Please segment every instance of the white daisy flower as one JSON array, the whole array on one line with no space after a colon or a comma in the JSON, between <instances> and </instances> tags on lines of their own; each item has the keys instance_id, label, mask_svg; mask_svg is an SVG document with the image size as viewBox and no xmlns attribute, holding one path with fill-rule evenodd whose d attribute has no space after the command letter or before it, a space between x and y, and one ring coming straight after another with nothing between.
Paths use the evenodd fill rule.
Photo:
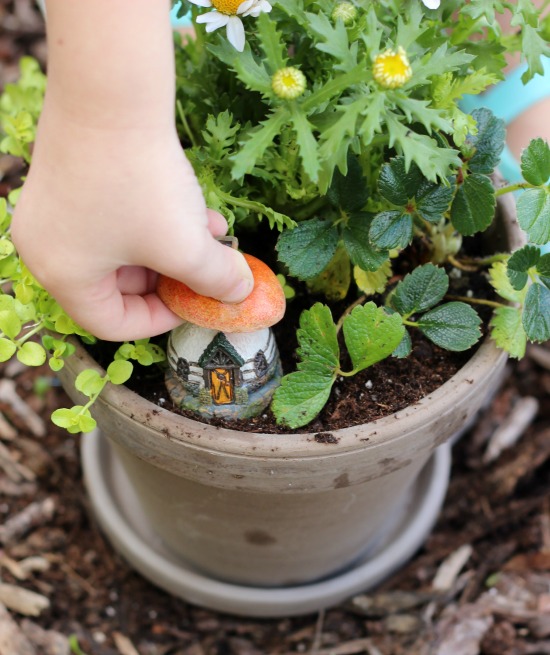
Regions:
<instances>
[{"instance_id":1,"label":"white daisy flower","mask_svg":"<svg viewBox=\"0 0 550 655\"><path fill-rule=\"evenodd\" d=\"M245 44L245 36L244 27L241 19L246 16L257 17L262 13L271 11L272 7L268 0L190 0L193 4L207 8L213 8L214 11L200 15L197 19L197 23L205 23L207 32L212 32L219 28L226 27L227 38L237 51L243 52Z\"/></svg>"},{"instance_id":2,"label":"white daisy flower","mask_svg":"<svg viewBox=\"0 0 550 655\"><path fill-rule=\"evenodd\" d=\"M429 9L438 9L440 5L440 0L422 0L423 4Z\"/></svg>"}]
</instances>

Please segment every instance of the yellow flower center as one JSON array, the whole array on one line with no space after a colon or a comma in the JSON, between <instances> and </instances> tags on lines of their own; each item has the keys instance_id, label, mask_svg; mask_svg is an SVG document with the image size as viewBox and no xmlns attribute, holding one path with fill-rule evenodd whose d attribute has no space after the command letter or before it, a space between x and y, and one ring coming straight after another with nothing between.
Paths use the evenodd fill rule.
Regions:
<instances>
[{"instance_id":1,"label":"yellow flower center","mask_svg":"<svg viewBox=\"0 0 550 655\"><path fill-rule=\"evenodd\" d=\"M293 99L302 95L306 88L307 82L303 73L297 67L287 67L278 70L272 77L272 88L277 96L284 99Z\"/></svg>"},{"instance_id":2,"label":"yellow flower center","mask_svg":"<svg viewBox=\"0 0 550 655\"><path fill-rule=\"evenodd\" d=\"M219 12L228 15L237 15L237 11L239 7L243 0L211 0L214 8Z\"/></svg>"},{"instance_id":3,"label":"yellow flower center","mask_svg":"<svg viewBox=\"0 0 550 655\"><path fill-rule=\"evenodd\" d=\"M402 47L398 47L396 51L389 49L377 56L374 62L373 69L374 78L382 87L393 89L403 86L412 76L412 70L405 51Z\"/></svg>"}]
</instances>

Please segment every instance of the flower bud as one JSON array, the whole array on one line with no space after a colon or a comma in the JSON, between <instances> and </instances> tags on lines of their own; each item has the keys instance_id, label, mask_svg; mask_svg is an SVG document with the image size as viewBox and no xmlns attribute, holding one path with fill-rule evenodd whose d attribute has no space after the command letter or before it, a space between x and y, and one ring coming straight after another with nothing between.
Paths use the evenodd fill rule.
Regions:
<instances>
[{"instance_id":1,"label":"flower bud","mask_svg":"<svg viewBox=\"0 0 550 655\"><path fill-rule=\"evenodd\" d=\"M307 82L303 73L297 67L287 67L277 70L272 79L272 86L273 90L278 97L284 99L294 99L302 95L306 88Z\"/></svg>"},{"instance_id":2,"label":"flower bud","mask_svg":"<svg viewBox=\"0 0 550 655\"><path fill-rule=\"evenodd\" d=\"M373 66L373 76L377 83L384 88L393 89L403 86L412 76L412 70L408 58L404 49L400 46L396 50L388 49L376 57Z\"/></svg>"},{"instance_id":3,"label":"flower bud","mask_svg":"<svg viewBox=\"0 0 550 655\"><path fill-rule=\"evenodd\" d=\"M356 19L357 15L357 9L353 3L345 0L344 1L337 3L332 12L332 19L334 20L341 19L345 25L349 25L351 23Z\"/></svg>"}]
</instances>

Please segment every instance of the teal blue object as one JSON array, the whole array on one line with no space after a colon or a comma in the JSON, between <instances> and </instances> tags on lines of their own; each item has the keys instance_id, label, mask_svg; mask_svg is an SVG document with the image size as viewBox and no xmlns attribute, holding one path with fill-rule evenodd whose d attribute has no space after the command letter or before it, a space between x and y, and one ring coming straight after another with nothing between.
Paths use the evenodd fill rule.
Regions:
<instances>
[{"instance_id":1,"label":"teal blue object","mask_svg":"<svg viewBox=\"0 0 550 655\"><path fill-rule=\"evenodd\" d=\"M537 102L550 96L550 57L542 57L544 75L537 75L524 85L521 78L528 66L522 65L513 71L501 82L485 93L480 95L466 95L461 101L461 109L468 113L477 108L485 107L491 110L495 115L504 120L507 125ZM499 169L505 179L511 182L516 182L522 179L520 165L506 145L500 159ZM543 252L550 252L550 243L542 247Z\"/></svg>"},{"instance_id":2,"label":"teal blue object","mask_svg":"<svg viewBox=\"0 0 550 655\"><path fill-rule=\"evenodd\" d=\"M192 24L191 18L191 14L189 12L182 18L178 18L177 15L179 9L182 3L177 3L173 8L171 12L171 19L173 27L186 27Z\"/></svg>"}]
</instances>

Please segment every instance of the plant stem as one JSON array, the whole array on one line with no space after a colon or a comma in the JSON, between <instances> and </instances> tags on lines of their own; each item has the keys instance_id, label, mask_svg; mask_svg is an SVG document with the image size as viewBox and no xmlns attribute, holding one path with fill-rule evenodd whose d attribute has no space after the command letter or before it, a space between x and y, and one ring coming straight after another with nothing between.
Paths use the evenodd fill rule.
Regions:
<instances>
[{"instance_id":1,"label":"plant stem","mask_svg":"<svg viewBox=\"0 0 550 655\"><path fill-rule=\"evenodd\" d=\"M461 262L452 255L447 255L447 259L454 267L466 272L476 272L479 268L476 266L469 266Z\"/></svg>"},{"instance_id":2,"label":"plant stem","mask_svg":"<svg viewBox=\"0 0 550 655\"><path fill-rule=\"evenodd\" d=\"M508 307L504 304L496 301L485 300L487 299L470 298L466 296L460 296L446 295L445 297L450 300L464 302L472 304L476 304L488 306L493 308L497 308Z\"/></svg>"},{"instance_id":3,"label":"plant stem","mask_svg":"<svg viewBox=\"0 0 550 655\"><path fill-rule=\"evenodd\" d=\"M45 322L41 321L36 324L27 332L20 338L16 342L18 346L19 346L26 342L30 338L39 332L40 332Z\"/></svg>"},{"instance_id":4,"label":"plant stem","mask_svg":"<svg viewBox=\"0 0 550 655\"><path fill-rule=\"evenodd\" d=\"M509 257L509 253L498 253L489 257L476 259L478 258L461 257L458 261L464 264L470 264L480 266L487 266L497 262L506 261Z\"/></svg>"},{"instance_id":5,"label":"plant stem","mask_svg":"<svg viewBox=\"0 0 550 655\"><path fill-rule=\"evenodd\" d=\"M181 102L178 100L176 104L178 113L186 134L189 139L191 143L192 147L196 147L197 143L195 138L190 127L184 112Z\"/></svg>"},{"instance_id":6,"label":"plant stem","mask_svg":"<svg viewBox=\"0 0 550 655\"><path fill-rule=\"evenodd\" d=\"M538 188L534 185L530 184L526 182L521 182L523 183L518 183L510 185L497 189L495 195L498 197L507 193L515 192L515 191L527 189L532 188Z\"/></svg>"},{"instance_id":7,"label":"plant stem","mask_svg":"<svg viewBox=\"0 0 550 655\"><path fill-rule=\"evenodd\" d=\"M367 297L364 293L353 303L347 307L339 319L336 325L336 333L338 334L342 328L345 319L351 312L354 308L364 303Z\"/></svg>"},{"instance_id":8,"label":"plant stem","mask_svg":"<svg viewBox=\"0 0 550 655\"><path fill-rule=\"evenodd\" d=\"M325 205L326 201L323 197L320 196L315 198L302 207L298 210L294 212L292 218L296 220L303 220L309 218L317 212L317 210L321 208Z\"/></svg>"}]
</instances>

